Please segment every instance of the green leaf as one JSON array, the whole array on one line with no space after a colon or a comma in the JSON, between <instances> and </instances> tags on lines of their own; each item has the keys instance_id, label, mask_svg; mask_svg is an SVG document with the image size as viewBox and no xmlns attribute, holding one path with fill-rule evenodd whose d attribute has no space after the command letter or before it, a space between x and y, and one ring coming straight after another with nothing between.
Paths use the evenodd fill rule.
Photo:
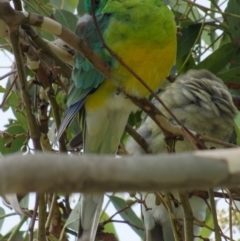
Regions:
<instances>
[{"instance_id":1,"label":"green leaf","mask_svg":"<svg viewBox=\"0 0 240 241\"><path fill-rule=\"evenodd\" d=\"M119 213L119 214L123 219L131 224L133 224L138 227L144 229L143 224L140 218L136 215L132 209L133 208L129 208L124 211ZM127 206L126 201L116 196L108 196L112 203L116 209L118 211L119 211ZM129 225L142 240L144 236L144 231L131 226L132 225Z\"/></svg>"},{"instance_id":2,"label":"green leaf","mask_svg":"<svg viewBox=\"0 0 240 241\"><path fill-rule=\"evenodd\" d=\"M14 236L14 238L10 240L13 240L18 241L23 239L23 235L26 233L23 231L18 231ZM12 235L13 231L17 225L11 229L7 234L2 237L1 236L1 241L5 241L9 240L10 236Z\"/></svg>"},{"instance_id":3,"label":"green leaf","mask_svg":"<svg viewBox=\"0 0 240 241\"><path fill-rule=\"evenodd\" d=\"M30 237L29 232L25 232L24 235L25 235L23 240L21 241L29 241L30 239ZM37 240L38 234L38 230L34 230L33 234L33 238L35 238L32 240Z\"/></svg>"},{"instance_id":4,"label":"green leaf","mask_svg":"<svg viewBox=\"0 0 240 241\"><path fill-rule=\"evenodd\" d=\"M110 222L105 225L104 226L104 233L109 233L114 234L114 235L118 240L118 237L114 226L112 222ZM101 215L100 223L104 221L109 219L109 217L106 212L102 212L104 213Z\"/></svg>"},{"instance_id":5,"label":"green leaf","mask_svg":"<svg viewBox=\"0 0 240 241\"><path fill-rule=\"evenodd\" d=\"M69 29L73 31L75 30L77 24L78 18L70 12L65 10L56 10L55 14L54 15L55 19L64 26Z\"/></svg>"},{"instance_id":6,"label":"green leaf","mask_svg":"<svg viewBox=\"0 0 240 241\"><path fill-rule=\"evenodd\" d=\"M218 73L217 76L218 77L227 82L228 81L234 82L238 82L239 84L240 80L240 67L238 67L225 71Z\"/></svg>"},{"instance_id":7,"label":"green leaf","mask_svg":"<svg viewBox=\"0 0 240 241\"><path fill-rule=\"evenodd\" d=\"M84 0L79 0L78 2L77 11L80 16L81 16L85 13L86 13L84 4Z\"/></svg>"},{"instance_id":8,"label":"green leaf","mask_svg":"<svg viewBox=\"0 0 240 241\"><path fill-rule=\"evenodd\" d=\"M186 28L185 28L181 31L182 35L183 36L179 38L178 43L177 59L179 59L183 57L191 51L191 49L195 46L193 46L195 42L201 28L201 25L197 24L198 25L192 25Z\"/></svg>"},{"instance_id":9,"label":"green leaf","mask_svg":"<svg viewBox=\"0 0 240 241\"><path fill-rule=\"evenodd\" d=\"M80 207L80 201L79 201L74 208L68 218L64 226L64 228L66 228L74 230L76 232L78 232L79 225ZM117 238L117 234L115 229L113 223L109 223L104 226L104 232L109 233L113 233ZM108 219L109 218L107 214L104 212L101 216L100 223Z\"/></svg>"},{"instance_id":10,"label":"green leaf","mask_svg":"<svg viewBox=\"0 0 240 241\"><path fill-rule=\"evenodd\" d=\"M29 205L30 194L25 195L21 200L20 203L21 208L26 208L27 209Z\"/></svg>"},{"instance_id":11,"label":"green leaf","mask_svg":"<svg viewBox=\"0 0 240 241\"><path fill-rule=\"evenodd\" d=\"M213 218L208 208L206 212L205 224L210 227L213 227L214 223L213 225ZM207 238L211 235L212 231L207 228L203 227L199 236L204 237L202 238ZM199 238L198 241L202 241L203 240Z\"/></svg>"},{"instance_id":12,"label":"green leaf","mask_svg":"<svg viewBox=\"0 0 240 241\"><path fill-rule=\"evenodd\" d=\"M239 43L240 39L240 19L236 17L232 16L226 15L226 17L229 27L229 31L231 35L234 44L235 43ZM227 13L233 14L235 15L239 15L240 11L240 5L239 0L229 0L228 3L227 7L225 11Z\"/></svg>"},{"instance_id":13,"label":"green leaf","mask_svg":"<svg viewBox=\"0 0 240 241\"><path fill-rule=\"evenodd\" d=\"M4 140L0 138L0 151L2 155L5 155L14 153L20 151L21 148L23 144L26 139L26 137L24 136L22 136L17 138L13 140L12 139L12 143L10 147L11 148L6 148L4 145L7 143L11 142L11 139L5 140ZM7 132L13 135L16 134L20 134L25 133L24 129L22 128L21 124L15 122L11 124L10 124L6 130L6 132Z\"/></svg>"},{"instance_id":14,"label":"green leaf","mask_svg":"<svg viewBox=\"0 0 240 241\"><path fill-rule=\"evenodd\" d=\"M46 32L42 31L39 29L37 29L38 34L43 38L49 41L54 41L55 39L53 35Z\"/></svg>"},{"instance_id":15,"label":"green leaf","mask_svg":"<svg viewBox=\"0 0 240 241\"><path fill-rule=\"evenodd\" d=\"M48 236L49 240L52 241L58 241L60 240L53 235L51 234L49 235Z\"/></svg>"},{"instance_id":16,"label":"green leaf","mask_svg":"<svg viewBox=\"0 0 240 241\"><path fill-rule=\"evenodd\" d=\"M72 12L74 12L78 5L78 0L60 0L62 1L56 0L50 0L50 2L55 8L60 9L66 10Z\"/></svg>"},{"instance_id":17,"label":"green leaf","mask_svg":"<svg viewBox=\"0 0 240 241\"><path fill-rule=\"evenodd\" d=\"M0 208L0 216L1 216L5 215L5 211L1 206ZM1 231L5 218L1 218L3 219L0 219L0 231Z\"/></svg>"},{"instance_id":18,"label":"green leaf","mask_svg":"<svg viewBox=\"0 0 240 241\"><path fill-rule=\"evenodd\" d=\"M68 218L64 226L64 228L68 228L74 230L76 232L78 232L79 224L80 209L80 205L81 205L80 201L79 201L74 208Z\"/></svg>"},{"instance_id":19,"label":"green leaf","mask_svg":"<svg viewBox=\"0 0 240 241\"><path fill-rule=\"evenodd\" d=\"M234 125L236 134L237 137L236 140L237 143L235 144L240 145L240 111L235 119L235 127Z\"/></svg>"},{"instance_id":20,"label":"green leaf","mask_svg":"<svg viewBox=\"0 0 240 241\"><path fill-rule=\"evenodd\" d=\"M5 93L6 89L0 85L0 93Z\"/></svg>"},{"instance_id":21,"label":"green leaf","mask_svg":"<svg viewBox=\"0 0 240 241\"><path fill-rule=\"evenodd\" d=\"M216 74L217 73L224 69L229 63L235 54L236 54L237 50L234 46L233 43L229 43L224 45L215 51L205 59L197 65L196 64L195 69L207 69L212 72Z\"/></svg>"},{"instance_id":22,"label":"green leaf","mask_svg":"<svg viewBox=\"0 0 240 241\"><path fill-rule=\"evenodd\" d=\"M49 3L49 0L40 0L42 1L36 0L29 0L27 1L23 1L23 6L25 10L25 11L30 12L36 13L41 15L48 16L48 17L53 14L53 9Z\"/></svg>"},{"instance_id":23,"label":"green leaf","mask_svg":"<svg viewBox=\"0 0 240 241\"><path fill-rule=\"evenodd\" d=\"M28 130L28 123L25 115L25 111L23 110L21 110L22 112L17 111L17 106L18 108L19 102L20 102L18 97L16 93L12 91L9 97L8 98L7 102L12 108L13 113L19 123L21 123L21 125L25 132L29 131Z\"/></svg>"},{"instance_id":24,"label":"green leaf","mask_svg":"<svg viewBox=\"0 0 240 241\"><path fill-rule=\"evenodd\" d=\"M187 72L189 69L194 68L195 68L196 64L195 66L195 62L192 55L190 55L190 57L188 59L187 58L188 56L188 54L186 54L183 58L177 59L177 64L178 74L181 74ZM187 59L187 60L187 62L185 62L186 60ZM182 68L183 63L184 65Z\"/></svg>"}]
</instances>

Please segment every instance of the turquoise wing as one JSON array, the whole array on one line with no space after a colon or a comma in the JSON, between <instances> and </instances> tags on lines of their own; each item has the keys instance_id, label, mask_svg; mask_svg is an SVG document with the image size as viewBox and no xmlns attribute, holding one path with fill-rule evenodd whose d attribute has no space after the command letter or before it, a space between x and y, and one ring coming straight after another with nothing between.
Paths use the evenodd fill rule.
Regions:
<instances>
[{"instance_id":1,"label":"turquoise wing","mask_svg":"<svg viewBox=\"0 0 240 241\"><path fill-rule=\"evenodd\" d=\"M77 52L76 51L75 56L74 66L72 72L72 80L69 89L68 97L67 102L67 109L65 112L64 117L61 123L56 140L57 142L64 131L72 120L80 110L84 104L85 100L88 95L93 93L101 84L106 78L97 70L94 67L87 59ZM114 59L109 56L104 48L103 48L98 36L92 17L89 16L88 21L80 22L76 29L76 34L86 41L94 50L97 53L111 66ZM100 14L96 16L98 24L101 34L102 34L107 27L111 16L110 14Z\"/></svg>"},{"instance_id":2,"label":"turquoise wing","mask_svg":"<svg viewBox=\"0 0 240 241\"><path fill-rule=\"evenodd\" d=\"M69 92L67 103L68 107L72 105L86 97L89 93L98 88L99 85L104 81L105 77L97 70L94 67L87 59L77 52L76 51L74 65L72 73L72 82L70 87ZM79 23L76 29L76 34L86 41L94 50L97 54L98 53L110 66L113 60L114 59L109 56L104 48L103 48L98 36L92 18L90 18L88 22ZM107 27L109 20L111 16L110 14L100 14L96 16L99 28L102 34Z\"/></svg>"}]
</instances>

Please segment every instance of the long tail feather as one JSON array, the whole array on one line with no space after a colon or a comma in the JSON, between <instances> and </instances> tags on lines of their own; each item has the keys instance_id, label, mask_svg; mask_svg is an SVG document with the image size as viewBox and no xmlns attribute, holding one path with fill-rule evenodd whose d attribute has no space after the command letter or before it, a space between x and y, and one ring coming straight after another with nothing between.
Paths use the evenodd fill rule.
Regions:
<instances>
[{"instance_id":1,"label":"long tail feather","mask_svg":"<svg viewBox=\"0 0 240 241\"><path fill-rule=\"evenodd\" d=\"M58 142L63 133L68 126L79 111L83 105L85 101L85 98L80 101L79 101L72 105L66 110L62 121L60 126L58 130L58 133L55 139L55 143Z\"/></svg>"}]
</instances>

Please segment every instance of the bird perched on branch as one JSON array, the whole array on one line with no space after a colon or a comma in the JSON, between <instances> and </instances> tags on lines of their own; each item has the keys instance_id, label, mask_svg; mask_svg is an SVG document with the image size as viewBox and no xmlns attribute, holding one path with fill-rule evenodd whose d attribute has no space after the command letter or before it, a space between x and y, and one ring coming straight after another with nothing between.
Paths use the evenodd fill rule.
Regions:
<instances>
[{"instance_id":1,"label":"bird perched on branch","mask_svg":"<svg viewBox=\"0 0 240 241\"><path fill-rule=\"evenodd\" d=\"M221 80L207 70L190 70L185 74L180 76L162 92L158 95L165 104L180 121L185 127L198 133L204 134L208 136L228 142L231 140L234 130L234 121L237 111L234 105L230 94L227 88ZM144 222L146 230L147 241L174 241L173 232L168 213L163 204L156 205L156 195L151 193L147 195L146 202L146 206L152 210L147 210L143 207ZM164 139L164 135L160 129L150 117L147 117L137 131L144 139L153 153L162 153L167 152ZM206 205L204 200L198 197L194 196L189 199L194 216L200 220L204 221L205 217ZM137 155L145 153L143 150L131 137L126 144L126 149L129 154ZM175 147L176 152L180 152L193 150L191 143L187 140L176 142ZM183 211L180 202L172 202L173 212L177 218L183 218ZM175 123L172 117L158 101L154 98L153 102L156 106L171 122ZM207 147L219 147L219 145L205 142ZM173 199L179 199L177 192L172 192ZM196 235L199 231L198 227L194 225L194 234Z\"/></svg>"},{"instance_id":2,"label":"bird perched on branch","mask_svg":"<svg viewBox=\"0 0 240 241\"><path fill-rule=\"evenodd\" d=\"M139 98L146 97L150 94L147 89L114 58L103 46L98 35L99 31L106 45L110 47L135 73L143 79L152 90L157 90L162 81L169 73L175 61L176 51L176 27L173 14L165 4L160 0L94 0L96 18L98 27L94 25L93 17L89 15L84 15L80 20L75 32L91 46L96 53L102 57L111 68L111 81L107 80L88 60L78 53L75 54L75 61L72 73L72 83L70 87L67 102L68 107L58 133L57 140L69 124L76 115L81 112L84 147L84 153L107 154L115 154L126 124L130 112L137 108L125 97L128 95ZM84 194L81 199L81 203L79 237L86 236L90 241L94 241L99 220L103 199L103 194ZM85 7L87 12L91 14L91 0L85 0Z\"/></svg>"}]
</instances>

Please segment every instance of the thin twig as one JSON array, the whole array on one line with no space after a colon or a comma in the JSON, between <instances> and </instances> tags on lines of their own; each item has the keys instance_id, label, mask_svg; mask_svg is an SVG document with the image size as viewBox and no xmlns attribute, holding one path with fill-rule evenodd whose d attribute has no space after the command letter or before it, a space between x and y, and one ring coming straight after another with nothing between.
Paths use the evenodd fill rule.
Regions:
<instances>
[{"instance_id":1,"label":"thin twig","mask_svg":"<svg viewBox=\"0 0 240 241\"><path fill-rule=\"evenodd\" d=\"M144 138L133 128L132 127L131 125L127 124L125 128L125 129L131 136L140 146L144 151L146 153L150 153L148 154L152 153L152 152L149 146Z\"/></svg>"},{"instance_id":2,"label":"thin twig","mask_svg":"<svg viewBox=\"0 0 240 241\"><path fill-rule=\"evenodd\" d=\"M165 194L165 198L166 200L165 204L167 207L168 212L170 221L171 222L171 226L173 230L174 240L176 241L180 241L179 235L177 229L177 224L173 218L173 211L171 201L169 195L171 194L167 192L163 193Z\"/></svg>"},{"instance_id":3,"label":"thin twig","mask_svg":"<svg viewBox=\"0 0 240 241\"><path fill-rule=\"evenodd\" d=\"M34 239L34 230L35 222L37 217L38 211L37 213L38 209L39 201L37 194L35 198L35 203L32 218L31 216L31 221L29 225L28 232L29 230L29 241L33 241Z\"/></svg>"},{"instance_id":4,"label":"thin twig","mask_svg":"<svg viewBox=\"0 0 240 241\"><path fill-rule=\"evenodd\" d=\"M132 207L130 206L132 206L136 203L132 203L131 205L127 205L127 206L119 210L106 220L101 223L102 224L99 224L103 226L112 221L113 218L117 215L125 211L130 208Z\"/></svg>"},{"instance_id":5,"label":"thin twig","mask_svg":"<svg viewBox=\"0 0 240 241\"><path fill-rule=\"evenodd\" d=\"M212 143L219 144L225 147L229 147L233 148L240 147L236 145L231 143L227 142L214 138L212 138L212 137L200 134L199 133L198 138L203 141L207 141Z\"/></svg>"},{"instance_id":6,"label":"thin twig","mask_svg":"<svg viewBox=\"0 0 240 241\"><path fill-rule=\"evenodd\" d=\"M49 229L53 215L54 215L54 211L56 202L56 198L57 196L55 192L52 197L51 204L49 211L49 212L45 226L46 231L47 231L48 233Z\"/></svg>"},{"instance_id":7,"label":"thin twig","mask_svg":"<svg viewBox=\"0 0 240 241\"><path fill-rule=\"evenodd\" d=\"M193 215L191 207L189 201L188 197L186 196L186 192L178 192L181 203L182 209L183 207L184 217L184 236L186 241L192 241L194 239L193 232Z\"/></svg>"},{"instance_id":8,"label":"thin twig","mask_svg":"<svg viewBox=\"0 0 240 241\"><path fill-rule=\"evenodd\" d=\"M230 236L231 241L233 238L233 227L232 212L232 201L230 198L229 211L228 209L229 213L229 222Z\"/></svg>"},{"instance_id":9,"label":"thin twig","mask_svg":"<svg viewBox=\"0 0 240 241\"><path fill-rule=\"evenodd\" d=\"M69 79L71 76L71 68L54 53L49 46L39 35L34 29L30 26L25 25L24 28L35 43L56 62L56 65L60 66L62 71L66 74L66 75Z\"/></svg>"},{"instance_id":10,"label":"thin twig","mask_svg":"<svg viewBox=\"0 0 240 241\"><path fill-rule=\"evenodd\" d=\"M129 221L115 220L111 220L111 222L120 223L122 223L127 224L139 230L143 230L144 232L144 228L142 228L129 222Z\"/></svg>"},{"instance_id":11,"label":"thin twig","mask_svg":"<svg viewBox=\"0 0 240 241\"><path fill-rule=\"evenodd\" d=\"M221 238L219 226L217 218L216 204L215 203L213 191L212 189L208 189L210 202L211 207L211 211L213 218L214 227L215 239L217 241L221 241Z\"/></svg>"},{"instance_id":12,"label":"thin twig","mask_svg":"<svg viewBox=\"0 0 240 241\"><path fill-rule=\"evenodd\" d=\"M13 241L15 236L17 235L20 229L27 219L27 217L22 217L22 219L21 220L13 230L10 235L8 239L6 240L9 241Z\"/></svg>"},{"instance_id":13,"label":"thin twig","mask_svg":"<svg viewBox=\"0 0 240 241\"><path fill-rule=\"evenodd\" d=\"M202 5L196 3L188 0L182 0L197 7L201 9L202 9L202 11L206 12L208 11L217 13L228 16L234 17L238 19L240 18L240 16L238 15L225 12L220 11L213 9L211 9Z\"/></svg>"},{"instance_id":14,"label":"thin twig","mask_svg":"<svg viewBox=\"0 0 240 241\"><path fill-rule=\"evenodd\" d=\"M15 70L13 70L9 72L2 76L0 76L0 80L1 80L17 72L16 68Z\"/></svg>"},{"instance_id":15,"label":"thin twig","mask_svg":"<svg viewBox=\"0 0 240 241\"><path fill-rule=\"evenodd\" d=\"M38 55L36 51L33 46L29 45L28 43L24 43L23 50L24 53L27 57L29 61L39 61L39 63L38 68L34 68L32 69L35 73L37 77L38 82L42 85L49 101L50 101L56 126L58 128L59 128L61 121L59 107L57 103L54 91L52 85L53 80L55 77L49 69L43 62L44 61L40 60ZM61 152L66 152L67 150L65 143L64 136L62 136L59 141L59 148ZM48 122L44 123L47 127L48 123ZM44 128L47 130L48 132L48 128ZM46 133L45 133L46 139L47 137ZM46 120L47 122L47 117ZM51 147L50 150L51 152Z\"/></svg>"}]
</instances>

